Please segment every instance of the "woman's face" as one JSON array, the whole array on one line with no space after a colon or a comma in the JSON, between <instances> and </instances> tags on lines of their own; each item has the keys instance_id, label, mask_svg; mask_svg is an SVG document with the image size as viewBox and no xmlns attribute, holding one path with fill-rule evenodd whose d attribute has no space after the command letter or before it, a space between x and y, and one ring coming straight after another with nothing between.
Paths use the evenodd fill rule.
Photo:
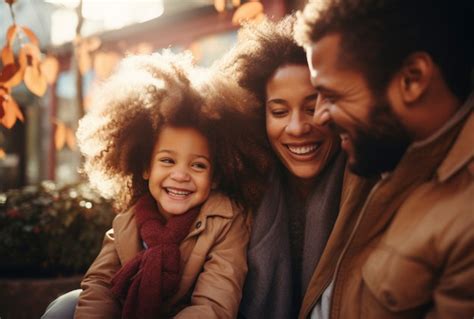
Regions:
<instances>
[{"instance_id":1,"label":"woman's face","mask_svg":"<svg viewBox=\"0 0 474 319\"><path fill-rule=\"evenodd\" d=\"M266 129L268 138L273 149L287 169L295 176L302 179L311 179L317 176L323 169L339 147L339 141L337 135L333 134L327 127L318 126L312 121L317 95L310 81L310 73L307 65L288 64L279 67L266 84Z\"/></svg>"}]
</instances>

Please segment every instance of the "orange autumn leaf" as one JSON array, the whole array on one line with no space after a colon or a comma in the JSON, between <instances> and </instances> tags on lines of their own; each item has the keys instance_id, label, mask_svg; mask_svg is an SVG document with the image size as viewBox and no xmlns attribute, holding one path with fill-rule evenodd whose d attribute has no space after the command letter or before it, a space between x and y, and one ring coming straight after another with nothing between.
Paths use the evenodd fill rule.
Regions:
<instances>
[{"instance_id":1,"label":"orange autumn leaf","mask_svg":"<svg viewBox=\"0 0 474 319\"><path fill-rule=\"evenodd\" d=\"M226 6L226 0L214 0L214 5L215 9L219 12L223 12L225 10Z\"/></svg>"},{"instance_id":2,"label":"orange autumn leaf","mask_svg":"<svg viewBox=\"0 0 474 319\"><path fill-rule=\"evenodd\" d=\"M14 63L15 59L14 58L14 53L11 47L9 46L5 46L2 50L1 55L1 59L3 66Z\"/></svg>"},{"instance_id":3,"label":"orange autumn leaf","mask_svg":"<svg viewBox=\"0 0 474 319\"><path fill-rule=\"evenodd\" d=\"M10 95L5 94L5 95L0 96L0 104L2 104L4 112L4 116L1 118L0 123L6 127L7 128L12 128L15 124L17 120L24 121L24 118L17 104Z\"/></svg>"},{"instance_id":4,"label":"orange autumn leaf","mask_svg":"<svg viewBox=\"0 0 474 319\"><path fill-rule=\"evenodd\" d=\"M11 91L9 87L3 86L1 83L0 85L0 96L4 95L5 94L10 94L10 90Z\"/></svg>"},{"instance_id":5,"label":"orange autumn leaf","mask_svg":"<svg viewBox=\"0 0 474 319\"><path fill-rule=\"evenodd\" d=\"M66 126L62 123L57 123L55 133L54 139L55 143L56 150L60 150L64 147L66 140Z\"/></svg>"},{"instance_id":6,"label":"orange autumn leaf","mask_svg":"<svg viewBox=\"0 0 474 319\"><path fill-rule=\"evenodd\" d=\"M263 13L261 13L257 15L252 21L256 22L260 22L266 18L266 15Z\"/></svg>"},{"instance_id":7,"label":"orange autumn leaf","mask_svg":"<svg viewBox=\"0 0 474 319\"><path fill-rule=\"evenodd\" d=\"M4 99L2 95L0 95L0 120L4 117L5 113L4 106L3 107L4 101Z\"/></svg>"},{"instance_id":8,"label":"orange autumn leaf","mask_svg":"<svg viewBox=\"0 0 474 319\"><path fill-rule=\"evenodd\" d=\"M42 74L38 66L30 66L25 69L23 79L25 84L29 90L33 93L38 96L43 96L45 93L47 89L47 83L46 79Z\"/></svg>"},{"instance_id":9,"label":"orange autumn leaf","mask_svg":"<svg viewBox=\"0 0 474 319\"><path fill-rule=\"evenodd\" d=\"M84 44L83 44L89 52L92 52L97 50L100 46L102 42L101 41L98 37L91 37L84 41Z\"/></svg>"},{"instance_id":10,"label":"orange autumn leaf","mask_svg":"<svg viewBox=\"0 0 474 319\"><path fill-rule=\"evenodd\" d=\"M10 5L11 5L17 1L15 0L5 0L7 4L8 3Z\"/></svg>"},{"instance_id":11,"label":"orange autumn leaf","mask_svg":"<svg viewBox=\"0 0 474 319\"><path fill-rule=\"evenodd\" d=\"M23 76L21 66L15 63L5 65L1 71L0 72L0 83L5 86L9 87L13 87L21 83L22 77Z\"/></svg>"},{"instance_id":12,"label":"orange autumn leaf","mask_svg":"<svg viewBox=\"0 0 474 319\"><path fill-rule=\"evenodd\" d=\"M7 31L7 36L8 46L12 47L17 31L17 26L15 25L13 25L9 27Z\"/></svg>"},{"instance_id":13,"label":"orange autumn leaf","mask_svg":"<svg viewBox=\"0 0 474 319\"><path fill-rule=\"evenodd\" d=\"M239 7L235 12L232 19L232 23L235 25L239 25L246 21L254 20L257 17L262 13L263 13L264 9L263 4L255 1L256 2L248 2Z\"/></svg>"},{"instance_id":14,"label":"orange autumn leaf","mask_svg":"<svg viewBox=\"0 0 474 319\"><path fill-rule=\"evenodd\" d=\"M21 66L24 70L23 77L25 84L30 91L38 96L43 96L47 89L47 84L45 76L41 72L39 63L41 58L41 53L36 45L31 43L27 43L22 46L19 55L19 61Z\"/></svg>"},{"instance_id":15,"label":"orange autumn leaf","mask_svg":"<svg viewBox=\"0 0 474 319\"><path fill-rule=\"evenodd\" d=\"M31 43L38 47L39 46L39 42L38 39L31 29L27 28L29 27L22 26L20 27L23 32L28 38Z\"/></svg>"},{"instance_id":16,"label":"orange autumn leaf","mask_svg":"<svg viewBox=\"0 0 474 319\"><path fill-rule=\"evenodd\" d=\"M40 67L41 73L43 74L45 78L47 83L51 85L55 83L59 72L59 63L57 59L53 56L48 56L41 62Z\"/></svg>"},{"instance_id":17,"label":"orange autumn leaf","mask_svg":"<svg viewBox=\"0 0 474 319\"><path fill-rule=\"evenodd\" d=\"M41 59L41 53L38 47L38 46L35 45L31 43L24 43L20 49L19 53L19 57L18 57L20 65L23 67L34 64L38 63Z\"/></svg>"},{"instance_id":18,"label":"orange autumn leaf","mask_svg":"<svg viewBox=\"0 0 474 319\"><path fill-rule=\"evenodd\" d=\"M72 150L76 150L76 138L74 133L72 129L71 128L67 128L66 133L66 143L68 147Z\"/></svg>"}]
</instances>

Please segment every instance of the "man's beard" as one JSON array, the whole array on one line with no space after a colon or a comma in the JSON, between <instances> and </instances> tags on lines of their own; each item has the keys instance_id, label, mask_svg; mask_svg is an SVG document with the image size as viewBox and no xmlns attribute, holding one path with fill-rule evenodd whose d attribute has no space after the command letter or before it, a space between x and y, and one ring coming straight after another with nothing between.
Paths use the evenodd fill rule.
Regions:
<instances>
[{"instance_id":1,"label":"man's beard","mask_svg":"<svg viewBox=\"0 0 474 319\"><path fill-rule=\"evenodd\" d=\"M369 123L366 127L360 126L356 126L356 134L352 138L354 153L354 161L349 166L352 171L356 174L365 177L370 177L380 175L381 173L393 171L405 153L411 141L410 137L407 131L391 110L390 106L386 103L380 103L373 108L369 118Z\"/></svg>"}]
</instances>

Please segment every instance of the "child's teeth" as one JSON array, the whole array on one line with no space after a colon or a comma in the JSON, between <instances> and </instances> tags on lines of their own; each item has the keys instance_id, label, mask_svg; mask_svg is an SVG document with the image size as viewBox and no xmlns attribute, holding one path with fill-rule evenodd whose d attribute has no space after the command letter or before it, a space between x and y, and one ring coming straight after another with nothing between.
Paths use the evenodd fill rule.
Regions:
<instances>
[{"instance_id":1,"label":"child's teeth","mask_svg":"<svg viewBox=\"0 0 474 319\"><path fill-rule=\"evenodd\" d=\"M183 191L174 189L168 188L168 192L174 195L188 195L192 192L187 191Z\"/></svg>"}]
</instances>

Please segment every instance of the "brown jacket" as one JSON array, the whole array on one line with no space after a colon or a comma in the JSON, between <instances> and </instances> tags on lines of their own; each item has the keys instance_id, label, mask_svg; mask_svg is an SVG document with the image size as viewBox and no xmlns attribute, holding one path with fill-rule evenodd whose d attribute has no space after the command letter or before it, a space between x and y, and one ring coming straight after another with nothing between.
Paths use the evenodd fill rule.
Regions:
<instances>
[{"instance_id":1,"label":"brown jacket","mask_svg":"<svg viewBox=\"0 0 474 319\"><path fill-rule=\"evenodd\" d=\"M358 217L355 227L348 238L330 237L328 247L332 247L335 243L346 242L341 255L338 259L335 275L324 276L325 269L318 268L311 282L300 313L300 318L306 318L331 280L335 278L331 303L330 318L358 318L362 319L383 318L472 318L474 313L474 116L470 110L463 120L427 144L408 151L394 172L379 182L371 192ZM324 253L331 254L330 248Z\"/></svg>"},{"instance_id":2,"label":"brown jacket","mask_svg":"<svg viewBox=\"0 0 474 319\"><path fill-rule=\"evenodd\" d=\"M237 207L225 196L217 194L211 194L210 198L204 204L189 233L180 246L182 261L182 278L177 292L164 306L172 312L176 314L176 318L235 318L241 297L243 283L247 271L246 256L246 250L249 237L249 230L242 215ZM118 215L113 222L113 228L106 233L102 249L98 256L86 274L81 284L82 291L75 313L75 318L121 318L121 306L112 296L109 288L111 279L120 267L134 257L142 249L142 244L138 234L132 207L128 212Z\"/></svg>"}]
</instances>

